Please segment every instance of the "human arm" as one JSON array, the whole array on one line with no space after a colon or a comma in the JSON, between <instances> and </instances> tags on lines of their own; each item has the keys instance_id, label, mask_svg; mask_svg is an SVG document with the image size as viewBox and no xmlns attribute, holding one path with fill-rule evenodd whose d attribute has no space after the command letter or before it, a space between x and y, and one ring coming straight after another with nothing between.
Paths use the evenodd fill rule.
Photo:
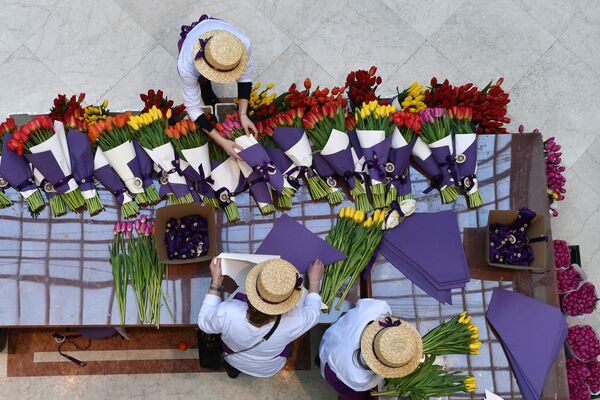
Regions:
<instances>
[{"instance_id":1,"label":"human arm","mask_svg":"<svg viewBox=\"0 0 600 400\"><path fill-rule=\"evenodd\" d=\"M198 325L204 332L216 334L222 331L226 313L223 310L221 298L221 288L223 278L220 259L215 258L211 262L210 268L212 279L208 294L205 297L200 310L198 320Z\"/></svg>"}]
</instances>

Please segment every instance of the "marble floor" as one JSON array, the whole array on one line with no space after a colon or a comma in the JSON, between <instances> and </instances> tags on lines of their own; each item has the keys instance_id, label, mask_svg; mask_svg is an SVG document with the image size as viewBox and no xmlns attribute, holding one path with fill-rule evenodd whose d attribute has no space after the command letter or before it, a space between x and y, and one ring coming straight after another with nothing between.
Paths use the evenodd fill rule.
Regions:
<instances>
[{"instance_id":1,"label":"marble floor","mask_svg":"<svg viewBox=\"0 0 600 400\"><path fill-rule=\"evenodd\" d=\"M306 75L324 86L343 82L347 70L376 64L383 78L382 94L392 93L416 80L426 84L434 74L456 82L471 81L482 85L502 75L512 100L509 110L513 132L521 123L529 130L538 127L546 137L555 136L563 148L568 191L566 200L560 204L560 216L552 220L554 236L581 245L583 265L592 281L600 285L600 113L596 108L600 85L600 8L595 0L433 0L425 1L409 0L336 1L294 0L181 0L174 2L155 0L0 0L0 116L20 112L47 112L54 94L86 92L91 103L108 97L112 110L141 108L138 93L150 87L161 88L174 99L180 100L178 76L175 68L176 46L180 24L190 22L206 11L239 27L252 38L256 80L283 83L276 88L283 91L291 81L301 82ZM272 380L239 379L232 385L223 374L184 375L158 375L50 378L6 378L5 356L0 354L0 398L15 399L58 398L166 399L231 398L243 391L245 398L278 399L294 394L296 398L331 398L315 371L282 374ZM599 313L572 321L589 323L600 329ZM222 94L233 94L231 88L220 88Z\"/></svg>"}]
</instances>

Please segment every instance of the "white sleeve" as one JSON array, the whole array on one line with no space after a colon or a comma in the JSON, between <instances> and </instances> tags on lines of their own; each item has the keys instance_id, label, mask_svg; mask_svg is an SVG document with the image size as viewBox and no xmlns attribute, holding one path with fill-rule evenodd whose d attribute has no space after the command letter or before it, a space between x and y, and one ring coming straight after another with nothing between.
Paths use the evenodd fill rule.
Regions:
<instances>
[{"instance_id":1,"label":"white sleeve","mask_svg":"<svg viewBox=\"0 0 600 400\"><path fill-rule=\"evenodd\" d=\"M241 77L236 81L242 83L245 82L252 82L253 64L252 54L252 50L251 43L248 47L248 61L247 66L244 72Z\"/></svg>"},{"instance_id":2,"label":"white sleeve","mask_svg":"<svg viewBox=\"0 0 600 400\"><path fill-rule=\"evenodd\" d=\"M203 114L202 108L204 105L201 95L201 91L197 76L189 73L183 73L177 68L180 76L182 88L182 93L185 107L189 117L194 122L199 116Z\"/></svg>"},{"instance_id":3,"label":"white sleeve","mask_svg":"<svg viewBox=\"0 0 600 400\"><path fill-rule=\"evenodd\" d=\"M223 309L221 299L218 295L207 294L204 299L198 317L198 325L205 333L214 334L221 333L223 327L226 314Z\"/></svg>"},{"instance_id":4,"label":"white sleeve","mask_svg":"<svg viewBox=\"0 0 600 400\"><path fill-rule=\"evenodd\" d=\"M291 340L294 340L302 335L317 324L320 316L321 298L318 293L310 293L305 297L303 305L297 306L288 313L289 319ZM289 324L287 320L285 324Z\"/></svg>"}]
</instances>

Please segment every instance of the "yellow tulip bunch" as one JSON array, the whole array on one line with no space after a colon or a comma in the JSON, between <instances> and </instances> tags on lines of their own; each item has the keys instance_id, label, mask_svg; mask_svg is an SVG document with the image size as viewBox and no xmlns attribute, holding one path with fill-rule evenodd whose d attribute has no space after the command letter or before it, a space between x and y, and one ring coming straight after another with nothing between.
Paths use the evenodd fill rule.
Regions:
<instances>
[{"instance_id":1,"label":"yellow tulip bunch","mask_svg":"<svg viewBox=\"0 0 600 400\"><path fill-rule=\"evenodd\" d=\"M465 386L465 392L470 393L474 392L477 388L475 377L471 376L467 376L463 382Z\"/></svg>"},{"instance_id":2,"label":"yellow tulip bunch","mask_svg":"<svg viewBox=\"0 0 600 400\"><path fill-rule=\"evenodd\" d=\"M83 116L80 118L85 121L90 125L95 122L107 119L108 115L108 109L107 111L108 101L106 98L100 106L89 106L85 107L83 111L84 111Z\"/></svg>"},{"instance_id":3,"label":"yellow tulip bunch","mask_svg":"<svg viewBox=\"0 0 600 400\"><path fill-rule=\"evenodd\" d=\"M153 106L148 112L138 115L130 117L127 123L129 127L133 130L142 146L148 149L153 149L169 142L169 138L166 134L166 129L168 125L168 120L171 116L171 108L163 115L162 111L155 106Z\"/></svg>"},{"instance_id":4,"label":"yellow tulip bunch","mask_svg":"<svg viewBox=\"0 0 600 400\"><path fill-rule=\"evenodd\" d=\"M391 122L391 116L396 110L396 106L391 104L385 105L381 105L376 99L367 103L363 103L362 107L355 110L355 117L357 125L357 129L366 130L384 130L386 133L386 137L393 129L393 125Z\"/></svg>"},{"instance_id":5,"label":"yellow tulip bunch","mask_svg":"<svg viewBox=\"0 0 600 400\"><path fill-rule=\"evenodd\" d=\"M254 116L259 109L269 107L274 101L277 96L276 92L270 93L268 92L275 86L274 83L269 83L264 90L260 91L259 90L263 84L259 81L254 84L252 91L250 95L248 106L248 114L250 117ZM239 99L234 99L234 103L238 104Z\"/></svg>"},{"instance_id":6,"label":"yellow tulip bunch","mask_svg":"<svg viewBox=\"0 0 600 400\"><path fill-rule=\"evenodd\" d=\"M163 112L154 105L148 112L137 115L131 116L128 122L128 124L134 131L138 131L142 128L150 125L157 121L163 123L164 119L168 120L171 116L173 112L169 108L163 118Z\"/></svg>"},{"instance_id":7,"label":"yellow tulip bunch","mask_svg":"<svg viewBox=\"0 0 600 400\"><path fill-rule=\"evenodd\" d=\"M354 282L367 265L379 243L383 235L382 225L385 218L385 212L378 210L370 215L360 210L350 207L345 207L340 210L337 223L328 234L326 241L347 255L346 259L330 265L326 270L322 285L321 294L324 303L331 309L340 291L346 283L345 289L336 304L336 309L340 308Z\"/></svg>"},{"instance_id":8,"label":"yellow tulip bunch","mask_svg":"<svg viewBox=\"0 0 600 400\"><path fill-rule=\"evenodd\" d=\"M424 353L432 355L463 354L469 354L474 355L479 354L479 350L481 346L479 339L479 330L477 326L471 322L471 317L465 310L462 313L446 322L444 322L432 330L423 337L423 348Z\"/></svg>"},{"instance_id":9,"label":"yellow tulip bunch","mask_svg":"<svg viewBox=\"0 0 600 400\"><path fill-rule=\"evenodd\" d=\"M403 93L399 95L399 100L401 100L401 106L402 110L407 110L414 113L420 111L424 110L428 106L424 103L425 95L425 90L423 86L417 82L413 82L408 89L406 89Z\"/></svg>"}]
</instances>

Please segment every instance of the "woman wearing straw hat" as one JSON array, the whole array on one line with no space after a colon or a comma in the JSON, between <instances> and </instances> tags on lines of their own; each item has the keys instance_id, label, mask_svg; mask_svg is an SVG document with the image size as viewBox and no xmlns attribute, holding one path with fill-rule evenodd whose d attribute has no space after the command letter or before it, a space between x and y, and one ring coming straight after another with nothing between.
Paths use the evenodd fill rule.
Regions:
<instances>
[{"instance_id":1,"label":"woman wearing straw hat","mask_svg":"<svg viewBox=\"0 0 600 400\"><path fill-rule=\"evenodd\" d=\"M385 301L370 299L360 299L355 308L350 310L329 328L325 332L320 345L319 354L321 372L326 381L338 392L344 400L369 399L369 392L386 378L394 378L406 376L417 369L423 356L423 348L422 339L417 330L406 322L391 316L391 309Z\"/></svg>"},{"instance_id":2,"label":"woman wearing straw hat","mask_svg":"<svg viewBox=\"0 0 600 400\"><path fill-rule=\"evenodd\" d=\"M320 315L321 298L319 294L319 286L324 270L324 264L317 259L308 270L309 293L303 297L303 280L298 271L291 263L281 259L272 259L258 264L249 271L245 284L246 294L238 293L234 299L221 302L220 291L223 278L220 259L214 259L210 266L212 281L209 292L204 299L199 315L199 328L207 333L220 334L224 352L224 366L230 378L236 378L241 372L257 377L270 377L283 368L289 355L292 341L301 336L316 324Z\"/></svg>"},{"instance_id":3,"label":"woman wearing straw hat","mask_svg":"<svg viewBox=\"0 0 600 400\"><path fill-rule=\"evenodd\" d=\"M247 115L248 102L252 88L251 76L253 68L250 39L243 33L228 23L205 14L196 22L181 27L180 39L178 43L179 53L177 64L178 71L181 79L183 99L187 110L188 116L231 156L239 158L235 149L242 150L235 143L220 136L214 128L209 118L202 111L203 105L213 105L219 102L212 88L211 82L224 83L232 83L237 81L238 92L240 121L247 135L257 132L256 128Z\"/></svg>"}]
</instances>

